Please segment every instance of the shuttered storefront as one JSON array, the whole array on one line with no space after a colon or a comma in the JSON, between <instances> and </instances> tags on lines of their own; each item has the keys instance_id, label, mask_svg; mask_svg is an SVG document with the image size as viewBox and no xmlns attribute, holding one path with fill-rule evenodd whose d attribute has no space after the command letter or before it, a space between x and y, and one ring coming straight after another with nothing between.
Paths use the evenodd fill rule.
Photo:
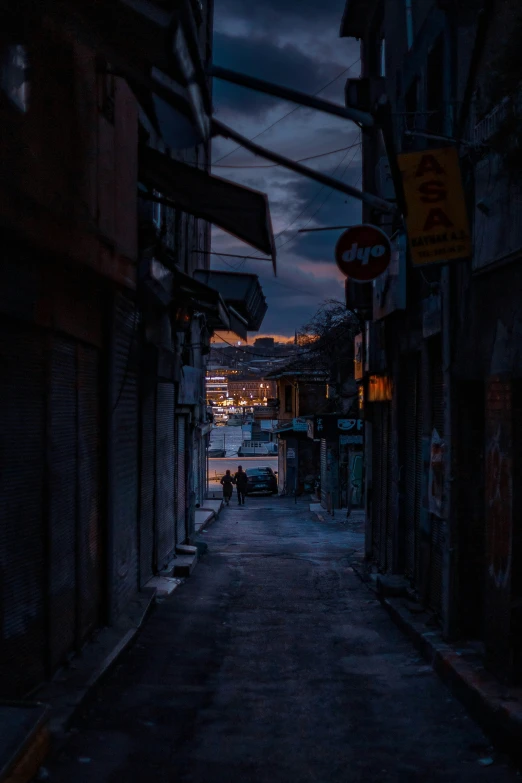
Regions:
<instances>
[{"instance_id":1,"label":"shuttered storefront","mask_svg":"<svg viewBox=\"0 0 522 783\"><path fill-rule=\"evenodd\" d=\"M432 513L431 518L430 588L430 605L442 617L443 558L444 544L444 524L442 519ZM440 437L444 439L444 393L442 363L440 339L436 338L433 343L431 354L431 392L432 414L432 429L436 429Z\"/></svg>"},{"instance_id":2,"label":"shuttered storefront","mask_svg":"<svg viewBox=\"0 0 522 783\"><path fill-rule=\"evenodd\" d=\"M390 570L393 564L393 553L394 549L393 540L392 507L392 459L391 450L392 446L391 435L391 409L389 403L373 403L373 421L372 432L373 472L372 495L373 499L372 518L372 546L374 558L383 571Z\"/></svg>"},{"instance_id":3,"label":"shuttered storefront","mask_svg":"<svg viewBox=\"0 0 522 783\"><path fill-rule=\"evenodd\" d=\"M156 560L158 571L165 567L174 553L175 545L175 488L174 447L175 443L174 432L174 385L170 383L159 382L157 386L156 421L156 483L155 500L156 522Z\"/></svg>"},{"instance_id":4,"label":"shuttered storefront","mask_svg":"<svg viewBox=\"0 0 522 783\"><path fill-rule=\"evenodd\" d=\"M52 340L49 418L49 480L50 502L49 537L50 583L50 603L49 607L51 668L55 669L65 661L68 653L73 651L75 646L77 561L76 522L77 494L78 489L77 440L76 350L74 342L66 338L56 337Z\"/></svg>"},{"instance_id":5,"label":"shuttered storefront","mask_svg":"<svg viewBox=\"0 0 522 783\"><path fill-rule=\"evenodd\" d=\"M202 501L201 490L201 437L196 437L194 445L194 460L193 469L194 483L195 503L201 505Z\"/></svg>"},{"instance_id":6,"label":"shuttered storefront","mask_svg":"<svg viewBox=\"0 0 522 783\"><path fill-rule=\"evenodd\" d=\"M155 382L145 379L149 386L143 389L141 409L140 488L140 586L143 587L154 574L156 562L155 545L155 466L156 444L156 405Z\"/></svg>"},{"instance_id":7,"label":"shuttered storefront","mask_svg":"<svg viewBox=\"0 0 522 783\"><path fill-rule=\"evenodd\" d=\"M111 570L112 575L110 588L112 593L111 609L113 616L117 616L137 589L137 519L138 455L137 443L138 423L137 368L137 336L138 332L137 313L134 302L125 294L117 292L114 303L113 339L111 362L111 375L112 391L111 398L110 469L112 565Z\"/></svg>"},{"instance_id":8,"label":"shuttered storefront","mask_svg":"<svg viewBox=\"0 0 522 783\"><path fill-rule=\"evenodd\" d=\"M101 422L100 401L101 395L99 351L93 347L79 344L77 348L77 369L78 461L78 516L77 520L78 584L79 611L78 622L80 643L84 642L96 627L103 623L104 576L105 572L105 546L101 502Z\"/></svg>"},{"instance_id":9,"label":"shuttered storefront","mask_svg":"<svg viewBox=\"0 0 522 783\"><path fill-rule=\"evenodd\" d=\"M187 486L186 465L187 457L186 453L187 417L184 415L176 415L175 441L176 459L176 500L175 504L176 512L176 544L184 543L187 537L186 525L187 505Z\"/></svg>"},{"instance_id":10,"label":"shuttered storefront","mask_svg":"<svg viewBox=\"0 0 522 783\"><path fill-rule=\"evenodd\" d=\"M104 545L101 518L100 485L101 475L99 352L95 347L81 344L68 338L54 335L52 339L49 410L49 435L48 444L50 505L49 536L50 589L49 593L50 661L52 670L59 667L74 650L79 648L102 621L103 609Z\"/></svg>"},{"instance_id":11,"label":"shuttered storefront","mask_svg":"<svg viewBox=\"0 0 522 783\"><path fill-rule=\"evenodd\" d=\"M382 473L382 448L381 444L382 436L382 425L380 413L380 404L376 402L373 406L372 445L373 464L372 474L373 478L372 485L372 552L374 560L378 563L380 562L382 548L381 543L382 534L381 521L382 495L381 487Z\"/></svg>"},{"instance_id":12,"label":"shuttered storefront","mask_svg":"<svg viewBox=\"0 0 522 783\"><path fill-rule=\"evenodd\" d=\"M420 357L416 355L407 359L405 370L405 384L404 403L402 408L404 441L404 480L405 502L405 574L414 584L418 581L418 553L420 529L420 520L422 496L422 409L420 367Z\"/></svg>"},{"instance_id":13,"label":"shuttered storefront","mask_svg":"<svg viewBox=\"0 0 522 783\"><path fill-rule=\"evenodd\" d=\"M19 326L1 319L0 324L0 495L0 603L1 638L0 649L0 687L3 698L19 698L42 681L46 672L46 637L45 606L47 590L44 546L46 525L44 513L45 499L46 378L44 337L36 328Z\"/></svg>"},{"instance_id":14,"label":"shuttered storefront","mask_svg":"<svg viewBox=\"0 0 522 783\"><path fill-rule=\"evenodd\" d=\"M393 490L392 475L392 447L391 424L391 405L388 403L383 403L383 441L382 446L385 477L385 487L383 487L383 508L385 509L383 521L386 531L386 540L385 567L388 572L392 571L393 567L394 541L393 516L393 507L392 494Z\"/></svg>"}]
</instances>

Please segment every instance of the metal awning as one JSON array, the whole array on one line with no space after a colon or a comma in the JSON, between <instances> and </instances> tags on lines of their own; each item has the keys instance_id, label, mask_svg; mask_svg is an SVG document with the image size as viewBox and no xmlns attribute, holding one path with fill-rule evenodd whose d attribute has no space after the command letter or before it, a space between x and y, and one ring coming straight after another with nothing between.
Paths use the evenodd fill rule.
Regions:
<instances>
[{"instance_id":1,"label":"metal awning","mask_svg":"<svg viewBox=\"0 0 522 783\"><path fill-rule=\"evenodd\" d=\"M245 320L249 331L258 331L261 325L267 310L266 300L257 275L244 273L216 271L212 270L195 270L194 278L216 290L220 293L229 309L231 308Z\"/></svg>"},{"instance_id":2,"label":"metal awning","mask_svg":"<svg viewBox=\"0 0 522 783\"><path fill-rule=\"evenodd\" d=\"M249 244L272 258L275 272L276 254L267 195L262 193L211 175L197 168L175 160L149 147L144 146L140 148L139 163L139 180L148 187L157 190L170 202L170 206L206 220Z\"/></svg>"},{"instance_id":3,"label":"metal awning","mask_svg":"<svg viewBox=\"0 0 522 783\"><path fill-rule=\"evenodd\" d=\"M178 269L167 253L163 253L160 260L151 257L147 272L142 279L145 289L158 305L172 309L178 308L180 304L189 305L191 309L206 314L207 324L211 330L231 331L243 340L247 340L247 325L244 318L232 308L227 307L222 297L218 291L184 273Z\"/></svg>"},{"instance_id":4,"label":"metal awning","mask_svg":"<svg viewBox=\"0 0 522 783\"><path fill-rule=\"evenodd\" d=\"M57 20L62 28L68 29L76 39L100 54L111 67L111 71L125 78L135 90L139 100L151 92L162 100L184 114L188 108L192 120L204 139L209 135L212 106L208 83L199 52L198 35L191 10L190 0L172 0L167 3L156 0L107 0L100 2L89 0L20 0L15 5L9 0L0 0L0 11L3 25L10 21L27 24L46 16ZM145 111L150 115L154 101L146 101Z\"/></svg>"},{"instance_id":5,"label":"metal awning","mask_svg":"<svg viewBox=\"0 0 522 783\"><path fill-rule=\"evenodd\" d=\"M247 340L247 324L244 318L232 308L227 305L219 291L194 278L175 269L173 283L173 293L174 301L179 301L179 294L189 299L193 305L206 314L208 325L214 330L222 330L231 331L243 340Z\"/></svg>"},{"instance_id":6,"label":"metal awning","mask_svg":"<svg viewBox=\"0 0 522 783\"><path fill-rule=\"evenodd\" d=\"M365 191L361 191L354 187L323 173L305 166L282 155L274 152L253 142L229 127L214 119L212 123L212 134L232 139L238 144L251 152L299 174L359 200L376 210L386 213L397 214L397 207L392 203Z\"/></svg>"}]
</instances>

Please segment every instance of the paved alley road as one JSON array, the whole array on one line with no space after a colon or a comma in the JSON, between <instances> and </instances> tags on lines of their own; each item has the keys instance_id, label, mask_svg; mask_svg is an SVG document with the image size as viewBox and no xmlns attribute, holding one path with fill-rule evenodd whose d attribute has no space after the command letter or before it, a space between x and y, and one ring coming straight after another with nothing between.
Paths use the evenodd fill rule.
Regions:
<instances>
[{"instance_id":1,"label":"paved alley road","mask_svg":"<svg viewBox=\"0 0 522 783\"><path fill-rule=\"evenodd\" d=\"M92 696L62 752L49 765L50 783L331 783L429 783L438 781L506 783L520 778L499 760L487 767L479 762L490 755L483 735L395 626L350 567L354 559L362 556L363 541L361 523L322 522L309 512L306 502L275 498L248 500L245 507L230 506L203 536L210 548L193 575L169 600L157 606L136 642Z\"/></svg>"}]
</instances>

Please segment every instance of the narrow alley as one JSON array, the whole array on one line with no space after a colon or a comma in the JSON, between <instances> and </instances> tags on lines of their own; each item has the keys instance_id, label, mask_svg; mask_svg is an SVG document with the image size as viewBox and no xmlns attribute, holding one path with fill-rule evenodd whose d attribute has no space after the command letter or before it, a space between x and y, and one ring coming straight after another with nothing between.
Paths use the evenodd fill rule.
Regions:
<instances>
[{"instance_id":1,"label":"narrow alley","mask_svg":"<svg viewBox=\"0 0 522 783\"><path fill-rule=\"evenodd\" d=\"M442 781L514 781L518 774L490 751L483 734L397 628L351 566L363 556L364 527L361 515L345 524L326 516L318 518L304 501L278 498L248 499L246 507L229 506L201 538L209 547L191 578L154 609L137 640L90 696L65 743L46 764L52 783L180 782L193 783L273 783L315 781L326 783Z\"/></svg>"}]
</instances>

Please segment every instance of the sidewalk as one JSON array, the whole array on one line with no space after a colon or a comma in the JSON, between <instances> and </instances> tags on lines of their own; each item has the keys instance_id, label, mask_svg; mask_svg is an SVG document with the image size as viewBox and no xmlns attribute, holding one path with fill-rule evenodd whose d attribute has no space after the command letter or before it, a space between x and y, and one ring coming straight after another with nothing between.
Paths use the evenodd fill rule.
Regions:
<instances>
[{"instance_id":1,"label":"sidewalk","mask_svg":"<svg viewBox=\"0 0 522 783\"><path fill-rule=\"evenodd\" d=\"M420 605L404 597L389 597L376 587L364 566L355 569L359 576L379 597L382 604L399 628L409 637L426 660L459 700L463 703L477 721L498 746L522 763L522 688L504 686L485 668L483 657L479 648L471 643L451 644L444 641L440 630L432 614Z\"/></svg>"}]
</instances>

